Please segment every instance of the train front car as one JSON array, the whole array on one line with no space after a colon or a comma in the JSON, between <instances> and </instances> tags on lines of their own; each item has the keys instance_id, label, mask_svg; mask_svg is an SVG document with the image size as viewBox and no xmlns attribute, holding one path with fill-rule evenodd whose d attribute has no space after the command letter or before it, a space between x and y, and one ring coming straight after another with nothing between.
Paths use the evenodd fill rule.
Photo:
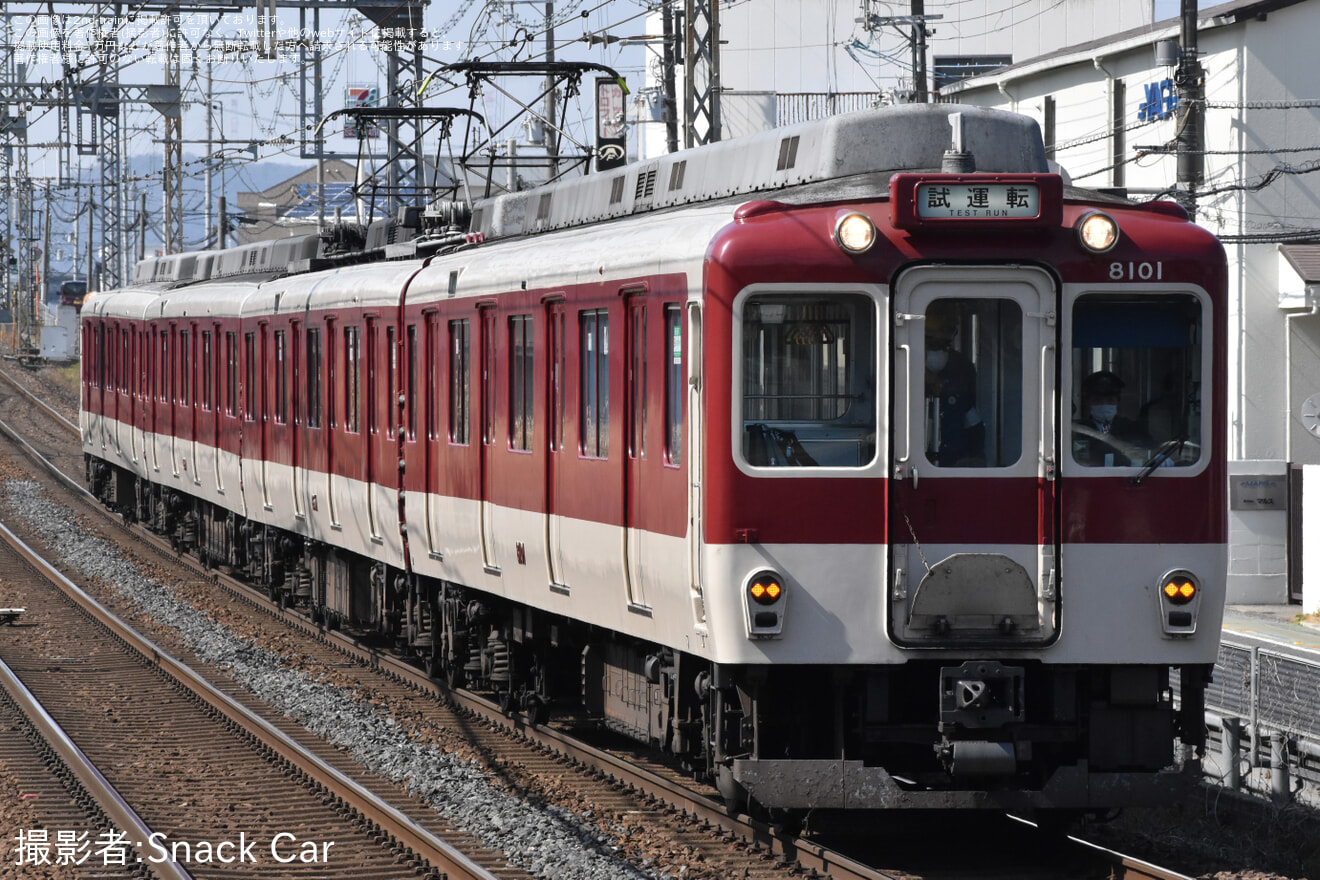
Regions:
<instances>
[{"instance_id":1,"label":"train front car","mask_svg":"<svg viewBox=\"0 0 1320 880\"><path fill-rule=\"evenodd\" d=\"M953 170L860 176L781 200L747 203L709 250L705 302L703 544L701 578L716 663L697 683L707 696L708 748L724 795L787 810L917 807L1088 811L1169 799L1204 745L1201 696L1217 653L1226 572L1224 349L1226 267L1221 245L1170 203L1139 205L1068 187L1047 168L1035 125L971 110L954 119ZM948 107L919 112L887 142L837 139L829 149L915 157L906 167L941 169L941 156L907 140L948 128Z\"/></svg>"}]
</instances>

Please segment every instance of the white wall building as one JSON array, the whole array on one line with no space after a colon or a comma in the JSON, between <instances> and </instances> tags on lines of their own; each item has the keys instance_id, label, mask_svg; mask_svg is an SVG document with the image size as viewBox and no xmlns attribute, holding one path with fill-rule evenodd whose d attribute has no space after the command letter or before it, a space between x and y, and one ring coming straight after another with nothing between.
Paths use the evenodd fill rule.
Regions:
<instances>
[{"instance_id":1,"label":"white wall building","mask_svg":"<svg viewBox=\"0 0 1320 880\"><path fill-rule=\"evenodd\" d=\"M1204 9L1199 13L1199 50L1206 73L1205 178L1197 197L1197 220L1223 238L1230 263L1229 355L1230 395L1229 456L1233 484L1268 485L1273 507L1252 504L1239 491L1230 516L1230 602L1281 603L1302 598L1305 611L1320 611L1320 545L1303 540L1320 522L1320 81L1317 75L1315 35L1320 33L1320 0L1242 0ZM1159 9L1175 16L1156 22L1154 4L1132 0L1116 3L1040 0L1008 6L994 0L926 1L927 14L944 16L932 22L927 64L933 78L943 70L1009 61L1007 65L955 83L933 80L942 100L1014 110L1037 118L1055 158L1079 186L1115 189L1141 200L1176 187L1174 69L1156 64L1156 43L1180 39L1175 2L1160 2ZM783 123L799 93L834 95L836 112L852 108L849 102L891 100L912 87L908 27L865 28L859 17L903 13L908 6L884 7L873 0L759 0L720 4L726 137ZM664 152L664 125L645 123L639 140L642 158ZM1300 516L1303 475L1310 475L1310 517Z\"/></svg>"},{"instance_id":2,"label":"white wall building","mask_svg":"<svg viewBox=\"0 0 1320 880\"><path fill-rule=\"evenodd\" d=\"M867 0L736 0L719 3L722 122L726 139L793 121L869 106L881 100L902 101L913 88L911 26L883 21L908 14L909 5ZM1152 0L1060 2L1056 0L1029 0L1007 4L1000 0L925 0L929 29L927 63L931 87L938 89L948 74L965 75L970 71L1017 62L1124 30L1155 27ZM647 122L643 111L638 158L648 158L665 153L665 130L661 122ZM659 47L652 43L651 61L641 95L650 108L659 85ZM648 18L646 33L658 36L663 30L658 12ZM683 68L677 69L680 117L682 112Z\"/></svg>"},{"instance_id":3,"label":"white wall building","mask_svg":"<svg viewBox=\"0 0 1320 880\"><path fill-rule=\"evenodd\" d=\"M1276 482L1276 507L1267 510L1230 492L1230 602L1285 602L1288 596L1289 530L1300 523L1289 517L1287 486L1292 468L1320 464L1320 203L1320 156L1320 79L1316 78L1315 35L1320 32L1320 0L1241 0L1201 10L1198 31L1201 62L1206 72L1205 181L1197 194L1197 221L1223 238L1230 265L1229 350L1229 424L1230 489L1246 478ZM1061 50L949 86L945 97L962 103L1011 109L1037 118L1054 157L1080 186L1118 188L1139 199L1171 191L1178 175L1173 147L1182 116L1172 104L1174 69L1156 65L1155 42L1180 38L1177 20ZM1307 611L1320 610L1320 583L1313 583L1304 601ZM1301 528L1293 541L1296 589L1301 579ZM1311 484L1312 519L1320 515L1320 485ZM1295 508L1302 479L1292 475Z\"/></svg>"}]
</instances>

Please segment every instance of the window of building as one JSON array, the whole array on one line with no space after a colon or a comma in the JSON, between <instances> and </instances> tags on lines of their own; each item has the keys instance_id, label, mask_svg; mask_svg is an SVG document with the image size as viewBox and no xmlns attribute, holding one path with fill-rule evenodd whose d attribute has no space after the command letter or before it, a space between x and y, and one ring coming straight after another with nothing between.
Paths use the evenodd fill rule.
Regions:
<instances>
[{"instance_id":1,"label":"window of building","mask_svg":"<svg viewBox=\"0 0 1320 880\"><path fill-rule=\"evenodd\" d=\"M938 90L966 78L982 75L1012 64L1012 55L969 55L967 56L934 56L932 68L934 87Z\"/></svg>"}]
</instances>

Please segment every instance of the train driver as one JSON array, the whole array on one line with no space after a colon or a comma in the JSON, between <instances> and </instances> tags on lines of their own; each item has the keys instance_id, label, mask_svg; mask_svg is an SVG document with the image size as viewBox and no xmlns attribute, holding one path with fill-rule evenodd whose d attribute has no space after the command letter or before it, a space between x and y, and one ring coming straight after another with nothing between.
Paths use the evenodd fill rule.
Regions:
<instances>
[{"instance_id":1,"label":"train driver","mask_svg":"<svg viewBox=\"0 0 1320 880\"><path fill-rule=\"evenodd\" d=\"M928 308L925 323L925 343L926 355L925 388L928 458L938 467L979 467L985 464L985 425L976 407L977 373L972 362L956 345L963 306L952 300L936 300Z\"/></svg>"},{"instance_id":2,"label":"train driver","mask_svg":"<svg viewBox=\"0 0 1320 880\"><path fill-rule=\"evenodd\" d=\"M1150 440L1140 423L1118 415L1119 403L1125 384L1119 376L1111 371L1101 370L1089 374L1082 379L1080 385L1080 418L1074 422L1073 443L1074 458L1082 465L1097 467L1139 465L1146 459Z\"/></svg>"}]
</instances>

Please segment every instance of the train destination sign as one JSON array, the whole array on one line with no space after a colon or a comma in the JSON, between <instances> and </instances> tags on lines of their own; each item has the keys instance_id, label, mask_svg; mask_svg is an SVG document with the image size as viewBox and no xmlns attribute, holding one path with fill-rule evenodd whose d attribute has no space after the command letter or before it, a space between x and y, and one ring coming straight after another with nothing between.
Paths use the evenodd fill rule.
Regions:
<instances>
[{"instance_id":1,"label":"train destination sign","mask_svg":"<svg viewBox=\"0 0 1320 880\"><path fill-rule=\"evenodd\" d=\"M1036 185L1027 183L999 184L993 183L951 183L938 182L919 184L916 194L917 215L923 218L964 218L968 219L1033 218L1039 214L1039 189Z\"/></svg>"},{"instance_id":2,"label":"train destination sign","mask_svg":"<svg viewBox=\"0 0 1320 880\"><path fill-rule=\"evenodd\" d=\"M1062 221L1063 184L1060 175L1047 173L1011 174L985 173L957 174L935 173L900 173L891 177L890 186L892 221L896 227L906 229L967 226L984 227L991 224L1007 227L1046 227L1056 225Z\"/></svg>"}]
</instances>

